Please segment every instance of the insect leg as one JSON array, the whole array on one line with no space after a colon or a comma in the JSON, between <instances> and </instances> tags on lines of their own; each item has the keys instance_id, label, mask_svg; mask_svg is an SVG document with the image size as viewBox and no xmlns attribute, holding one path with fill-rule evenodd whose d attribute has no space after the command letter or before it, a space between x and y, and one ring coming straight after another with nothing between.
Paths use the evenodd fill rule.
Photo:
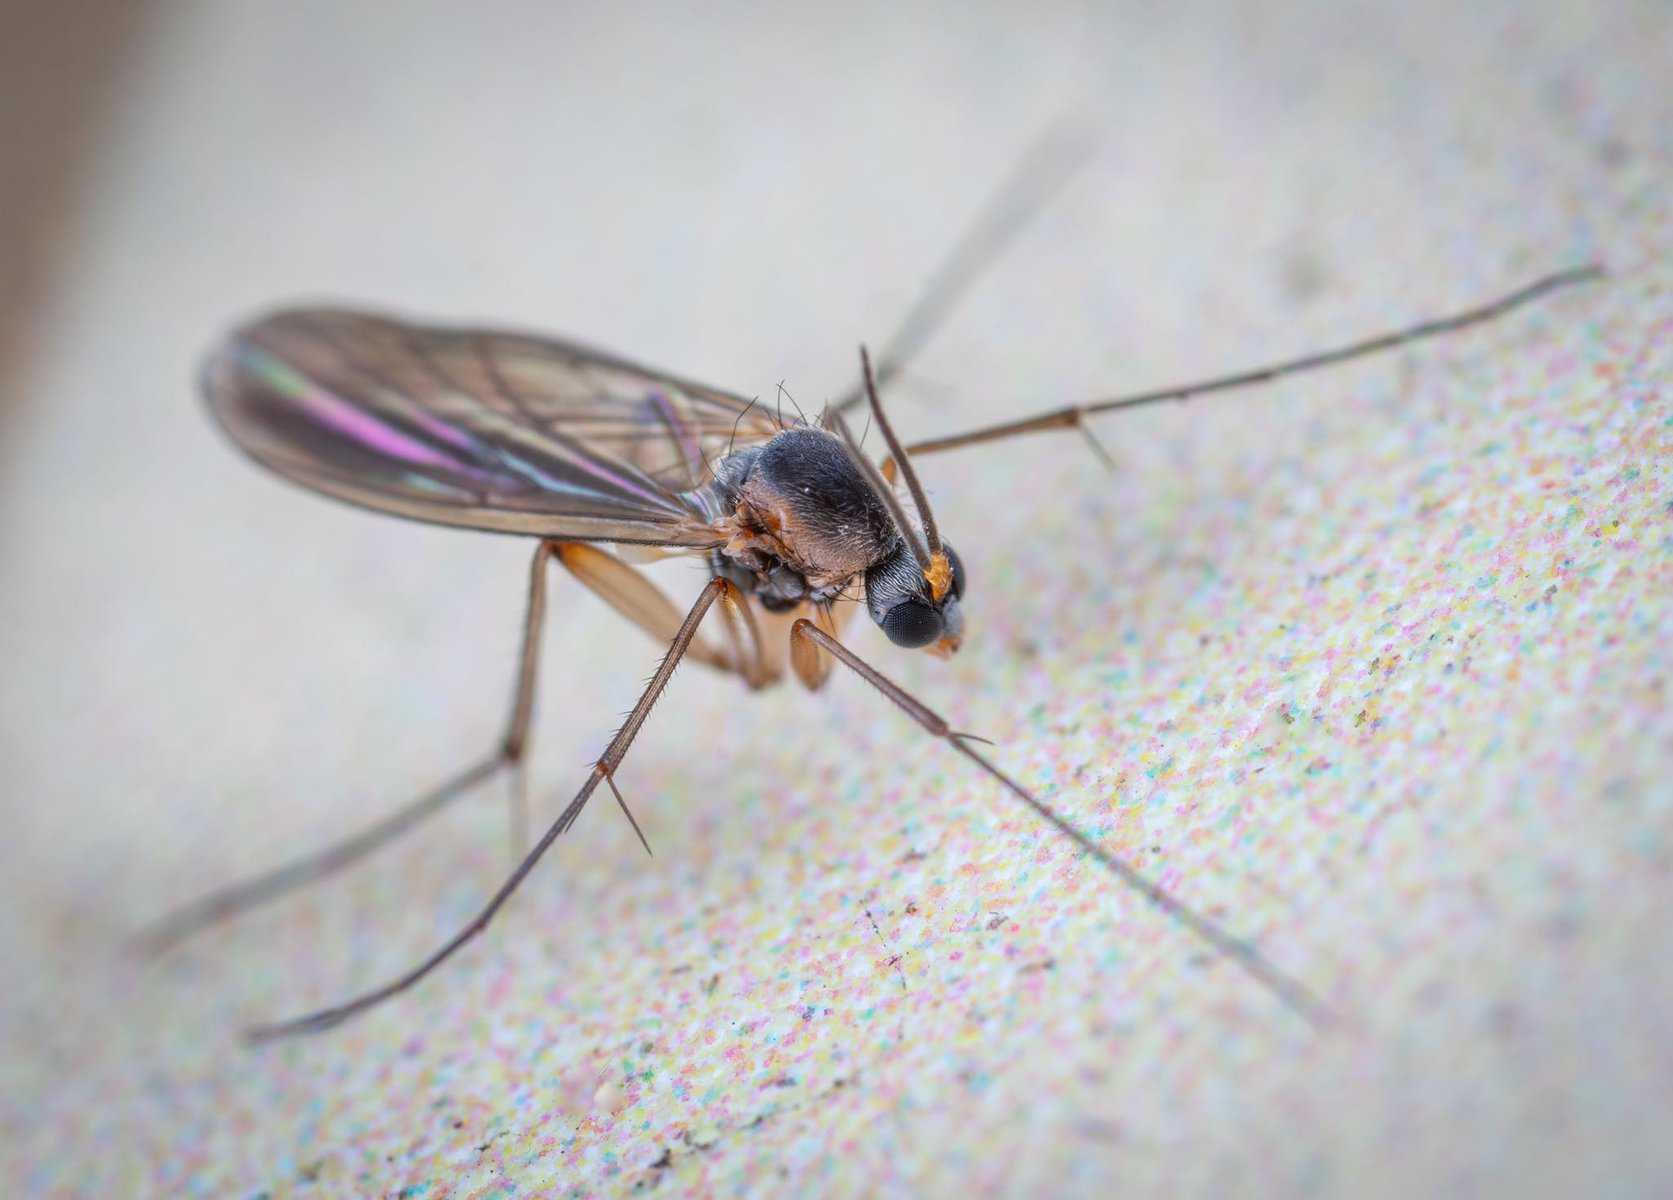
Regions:
<instances>
[{"instance_id":1,"label":"insect leg","mask_svg":"<svg viewBox=\"0 0 1673 1200\"><path fill-rule=\"evenodd\" d=\"M662 644L672 638L681 626L681 616L668 597L637 569L605 551L586 543L556 542L544 543L574 578ZM544 572L538 565L531 580L530 603L531 619L525 630L524 657L514 709L514 719L504 749L514 772L513 863L527 851L526 823L527 819L525 748L531 715L544 601ZM722 670L733 668L728 658L699 638L689 648L689 657ZM650 849L639 826L618 793L622 809L648 853Z\"/></svg>"},{"instance_id":2,"label":"insect leg","mask_svg":"<svg viewBox=\"0 0 1673 1200\"><path fill-rule=\"evenodd\" d=\"M792 668L799 681L810 691L817 691L823 687L831 675L832 660L808 640L792 636L790 640L790 659ZM846 601L834 606L811 606L812 620L826 635L839 640L843 627L859 607L858 603Z\"/></svg>"},{"instance_id":3,"label":"insect leg","mask_svg":"<svg viewBox=\"0 0 1673 1200\"><path fill-rule=\"evenodd\" d=\"M150 952L158 953L213 924L259 906L305 884L329 876L375 851L508 767L514 772L513 840L517 838L517 823L527 818L521 770L528 739L545 606L547 563L563 548L561 543L542 541L532 557L518 672L506 730L497 749L445 782L367 828L327 848L240 883L210 893L157 922L139 940Z\"/></svg>"},{"instance_id":4,"label":"insect leg","mask_svg":"<svg viewBox=\"0 0 1673 1200\"><path fill-rule=\"evenodd\" d=\"M546 606L547 566L555 556L580 582L663 642L679 627L680 617L670 601L635 569L588 544L542 541L536 548L531 564L518 670L506 730L496 750L447 781L365 829L329 847L258 876L203 896L153 924L138 940L147 951L158 954L207 927L273 900L292 890L340 871L406 832L501 771L510 770L512 787L510 836L514 862L528 849L526 759ZM692 657L724 669L730 665L720 653L701 643L692 648Z\"/></svg>"},{"instance_id":5,"label":"insect leg","mask_svg":"<svg viewBox=\"0 0 1673 1200\"><path fill-rule=\"evenodd\" d=\"M608 603L614 610L645 631L660 644L666 644L682 626L682 615L667 595L634 566L601 549L585 543L563 543L556 549L560 560L575 578ZM722 670L735 669L727 653L700 638L696 638L688 651L692 659Z\"/></svg>"},{"instance_id":6,"label":"insect leg","mask_svg":"<svg viewBox=\"0 0 1673 1200\"><path fill-rule=\"evenodd\" d=\"M1325 351L1208 380L1069 406L966 432L920 441L905 448L909 455L927 454L1047 430L1073 428L1084 430L1087 417L1164 402L1181 402L1201 395L1246 387L1321 368L1493 320L1560 288L1601 278L1605 273L1600 265L1592 264L1548 275L1501 297L1463 311Z\"/></svg>"},{"instance_id":7,"label":"insect leg","mask_svg":"<svg viewBox=\"0 0 1673 1200\"><path fill-rule=\"evenodd\" d=\"M810 641L848 666L902 710L932 736L941 739L993 778L1064 836L1114 874L1120 881L1176 920L1224 956L1233 960L1284 1004L1316 1026L1328 1024L1327 1011L1305 986L1273 965L1248 942L1234 936L1092 840L998 768L969 744L975 736L952 730L945 720L805 618L792 627L792 639Z\"/></svg>"},{"instance_id":8,"label":"insect leg","mask_svg":"<svg viewBox=\"0 0 1673 1200\"><path fill-rule=\"evenodd\" d=\"M726 592L722 616L735 670L752 690L759 690L775 682L780 675L766 659L766 648L761 629L751 600L735 585Z\"/></svg>"},{"instance_id":9,"label":"insect leg","mask_svg":"<svg viewBox=\"0 0 1673 1200\"><path fill-rule=\"evenodd\" d=\"M715 600L731 585L723 579L711 579L685 617L644 692L598 760L573 800L502 884L479 913L466 926L415 967L390 982L346 1002L295 1019L252 1028L246 1035L255 1042L304 1033L323 1031L413 986L482 931L525 879L554 841L571 827L600 783L608 780L613 788L613 777L683 656L694 642L700 622Z\"/></svg>"},{"instance_id":10,"label":"insect leg","mask_svg":"<svg viewBox=\"0 0 1673 1200\"><path fill-rule=\"evenodd\" d=\"M1007 243L1044 207L1088 157L1092 145L1085 132L1065 123L1051 129L1027 151L938 267L879 356L875 380L882 386L894 378L929 340L984 269L995 262ZM841 415L865 401L864 380L855 382L831 407Z\"/></svg>"}]
</instances>

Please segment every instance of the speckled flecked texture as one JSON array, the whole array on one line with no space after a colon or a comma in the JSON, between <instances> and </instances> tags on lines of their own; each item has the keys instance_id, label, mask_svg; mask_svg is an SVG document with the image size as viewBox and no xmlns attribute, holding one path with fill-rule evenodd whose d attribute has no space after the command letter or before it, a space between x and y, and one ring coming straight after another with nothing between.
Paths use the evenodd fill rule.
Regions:
<instances>
[{"instance_id":1,"label":"speckled flecked texture","mask_svg":"<svg viewBox=\"0 0 1673 1200\"><path fill-rule=\"evenodd\" d=\"M1667 9L1661 4L1200 10L719 13L703 25L526 8L482 15L207 4L167 8L133 77L0 469L0 728L3 1194L10 1196L1064 1195L1655 1194L1673 1188L1672 934L1673 351ZM612 805L590 809L484 939L417 992L328 1036L248 1051L235 1031L383 979L462 923L504 869L504 798L492 787L358 870L144 965L124 939L171 904L356 828L492 745L510 677L526 547L350 513L264 479L216 438L189 391L193 359L228 320L283 296L320 294L562 330L724 385L816 403L846 382L856 341L883 337L949 236L1033 132L1065 110L1089 117L1103 148L896 391L900 425L920 435L1074 398L1227 370L1451 309L1560 266L1601 257L1615 274L1477 333L1259 392L1106 421L1114 475L1070 435L924 460L923 471L971 574L968 648L949 664L895 651L868 628L853 641L1087 830L1243 935L1329 1000L1340 1025L1315 1033L848 678L818 698L681 671L621 776L658 855L648 861ZM569 795L658 652L559 580L534 760L541 812ZM679 563L659 575L684 600L701 576Z\"/></svg>"}]
</instances>

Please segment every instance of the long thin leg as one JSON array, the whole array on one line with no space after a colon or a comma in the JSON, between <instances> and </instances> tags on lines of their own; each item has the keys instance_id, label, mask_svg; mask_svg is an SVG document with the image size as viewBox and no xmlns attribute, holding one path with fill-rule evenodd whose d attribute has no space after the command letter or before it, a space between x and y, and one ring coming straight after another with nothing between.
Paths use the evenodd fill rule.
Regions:
<instances>
[{"instance_id":1,"label":"long thin leg","mask_svg":"<svg viewBox=\"0 0 1673 1200\"><path fill-rule=\"evenodd\" d=\"M665 593L636 568L611 554L585 543L564 543L558 551L561 563L581 582L618 612L643 630L661 646L665 646L681 626L683 615ZM690 647L689 657L721 671L736 669L728 655L699 637Z\"/></svg>"},{"instance_id":2,"label":"long thin leg","mask_svg":"<svg viewBox=\"0 0 1673 1200\"><path fill-rule=\"evenodd\" d=\"M1286 1005L1313 1024L1322 1026L1328 1023L1327 1011L1306 987L1271 964L1253 946L1223 929L1090 839L993 764L969 744L973 736L952 730L945 720L854 654L850 649L804 618L793 625L792 638L809 640L850 667L933 736L943 740L1014 794L1050 825L1118 877L1124 883L1244 969Z\"/></svg>"},{"instance_id":3,"label":"long thin leg","mask_svg":"<svg viewBox=\"0 0 1673 1200\"><path fill-rule=\"evenodd\" d=\"M775 682L778 676L766 661L765 642L751 600L734 586L727 591L721 614L735 670L752 690L760 690Z\"/></svg>"},{"instance_id":4,"label":"long thin leg","mask_svg":"<svg viewBox=\"0 0 1673 1200\"><path fill-rule=\"evenodd\" d=\"M529 831L530 809L528 795L528 774L526 758L521 758L511 764L508 803L509 818L508 831L508 844L510 860L515 861L525 852L529 844Z\"/></svg>"},{"instance_id":5,"label":"long thin leg","mask_svg":"<svg viewBox=\"0 0 1673 1200\"><path fill-rule=\"evenodd\" d=\"M254 1027L246 1033L251 1040L262 1041L303 1033L323 1031L413 986L482 931L525 879L554 841L571 827L602 780L612 779L652 709L697 633L700 622L715 600L732 585L721 579L712 579L705 587L675 635L660 664L640 698L606 748L575 797L472 921L413 969L382 986L346 1002L291 1020Z\"/></svg>"},{"instance_id":6,"label":"long thin leg","mask_svg":"<svg viewBox=\"0 0 1673 1200\"><path fill-rule=\"evenodd\" d=\"M507 765L500 750L364 830L317 853L296 860L254 878L215 891L172 912L139 935L138 944L148 954L160 954L207 927L268 902L292 890L332 874L361 859L500 772Z\"/></svg>"},{"instance_id":7,"label":"long thin leg","mask_svg":"<svg viewBox=\"0 0 1673 1200\"><path fill-rule=\"evenodd\" d=\"M511 713L499 753L499 764L510 769L510 805L509 846L513 862L525 852L528 844L527 747L532 718L546 607L547 567L553 557L560 558L565 546L561 543L544 541L537 547L531 563L525 619Z\"/></svg>"},{"instance_id":8,"label":"long thin leg","mask_svg":"<svg viewBox=\"0 0 1673 1200\"><path fill-rule=\"evenodd\" d=\"M406 832L502 771L511 771L511 834L514 862L527 851L526 754L530 732L546 606L548 565L555 557L581 582L664 643L679 626L679 613L651 583L631 567L586 544L542 541L532 555L517 675L505 732L497 749L456 776L369 827L336 844L251 879L211 893L165 917L140 936L141 946L156 954L204 928L261 905L299 887L340 871ZM712 649L698 644L692 653L709 665L728 666Z\"/></svg>"},{"instance_id":9,"label":"long thin leg","mask_svg":"<svg viewBox=\"0 0 1673 1200\"><path fill-rule=\"evenodd\" d=\"M1085 429L1084 420L1095 415L1158 403L1184 401L1200 395L1241 388L1313 370L1486 322L1561 288L1603 277L1602 265L1592 264L1548 275L1501 297L1468 310L1295 359L1203 381L1069 406L974 430L921 441L906 447L909 455L918 455L978 444L1034 432L1067 428Z\"/></svg>"},{"instance_id":10,"label":"long thin leg","mask_svg":"<svg viewBox=\"0 0 1673 1200\"><path fill-rule=\"evenodd\" d=\"M338 843L253 878L210 893L160 920L141 936L141 944L152 953L159 953L209 926L259 906L301 886L336 873L372 853L507 768L513 769L513 839L517 837L516 824L524 788L520 775L529 732L546 601L547 564L558 552L560 543L542 541L532 556L519 662L511 709L500 744L493 752L448 781L367 828Z\"/></svg>"},{"instance_id":11,"label":"long thin leg","mask_svg":"<svg viewBox=\"0 0 1673 1200\"><path fill-rule=\"evenodd\" d=\"M807 640L791 637L790 642L790 659L792 668L799 681L811 691L817 691L828 682L832 667L832 660ZM846 601L830 606L813 606L812 621L828 635L839 640L844 626L860 606L857 602Z\"/></svg>"},{"instance_id":12,"label":"long thin leg","mask_svg":"<svg viewBox=\"0 0 1673 1200\"><path fill-rule=\"evenodd\" d=\"M1084 133L1067 125L1052 130L1031 147L932 275L899 327L885 344L878 358L876 377L879 386L887 383L903 369L939 328L982 271L995 262L1007 243L1029 222L1084 162L1091 145ZM864 383L860 380L830 406L842 414L864 402Z\"/></svg>"}]
</instances>

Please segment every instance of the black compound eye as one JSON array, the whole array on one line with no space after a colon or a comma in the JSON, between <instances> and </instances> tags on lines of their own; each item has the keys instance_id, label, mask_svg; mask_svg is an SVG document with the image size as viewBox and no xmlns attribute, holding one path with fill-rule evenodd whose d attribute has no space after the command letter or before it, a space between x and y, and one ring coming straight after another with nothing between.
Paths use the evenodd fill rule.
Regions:
<instances>
[{"instance_id":1,"label":"black compound eye","mask_svg":"<svg viewBox=\"0 0 1673 1200\"><path fill-rule=\"evenodd\" d=\"M909 599L899 603L888 610L881 623L882 630L893 644L907 648L919 648L934 642L944 634L943 616L932 606L917 600Z\"/></svg>"},{"instance_id":2,"label":"black compound eye","mask_svg":"<svg viewBox=\"0 0 1673 1200\"><path fill-rule=\"evenodd\" d=\"M965 573L960 558L950 545L943 543L943 551L947 556L950 564L952 576L950 587L950 593L953 598L962 598L965 585Z\"/></svg>"}]
</instances>

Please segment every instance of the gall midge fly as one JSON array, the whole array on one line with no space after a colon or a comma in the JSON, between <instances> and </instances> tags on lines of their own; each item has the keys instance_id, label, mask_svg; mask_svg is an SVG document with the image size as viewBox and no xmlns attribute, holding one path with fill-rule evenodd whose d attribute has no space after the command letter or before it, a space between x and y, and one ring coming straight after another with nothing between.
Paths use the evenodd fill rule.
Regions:
<instances>
[{"instance_id":1,"label":"gall midge fly","mask_svg":"<svg viewBox=\"0 0 1673 1200\"><path fill-rule=\"evenodd\" d=\"M524 773L550 562L554 561L667 648L650 682L572 800L470 923L416 966L386 984L330 1008L248 1031L257 1041L327 1029L413 986L483 929L603 784L645 842L613 778L676 667L688 657L762 689L791 674L808 689L819 689L840 662L1128 886L1165 912L1305 1018L1322 1024L1326 1011L1307 989L1243 941L1154 883L1059 816L938 715L843 645L841 631L860 603L893 644L949 656L964 637L965 571L930 509L913 458L1039 431L1076 428L1105 457L1086 422L1091 416L1266 382L1488 321L1556 289L1602 275L1597 265L1559 272L1469 310L1327 351L1202 382L1072 406L906 445L896 438L877 391L935 331L959 293L1065 170L1034 155L1007 184L935 276L874 370L862 349L860 383L815 421L785 420L750 400L566 341L497 330L430 327L348 309L281 310L236 330L212 352L201 378L210 409L229 437L251 458L296 483L349 503L416 520L527 536L535 540L513 699L502 742L487 756L380 822L325 851L203 898L155 926L148 941L157 948L353 862L502 771L514 777L513 831L525 821ZM599 545L623 546L633 558L689 554L705 562L711 578L685 613L633 566ZM863 454L844 415L864 403L888 450L880 466ZM720 629L712 639L699 630L719 601Z\"/></svg>"}]
</instances>

